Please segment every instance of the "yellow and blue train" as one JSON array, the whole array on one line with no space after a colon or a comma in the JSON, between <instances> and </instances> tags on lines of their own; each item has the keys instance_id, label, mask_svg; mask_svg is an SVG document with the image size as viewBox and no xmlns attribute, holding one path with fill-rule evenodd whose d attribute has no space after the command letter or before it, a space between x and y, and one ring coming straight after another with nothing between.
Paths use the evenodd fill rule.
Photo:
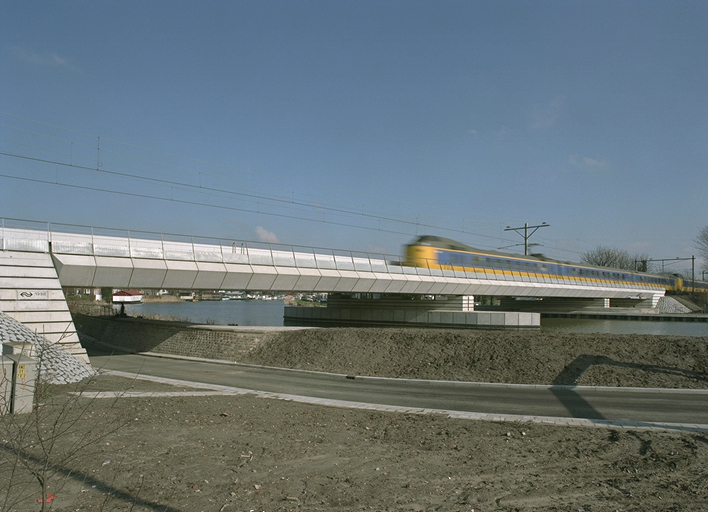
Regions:
<instances>
[{"instance_id":1,"label":"yellow and blue train","mask_svg":"<svg viewBox=\"0 0 708 512\"><path fill-rule=\"evenodd\" d=\"M555 279L596 286L624 284L649 289L662 289L673 292L708 292L708 282L688 279L675 275L665 275L631 271L563 262L532 256L522 256L487 250L476 249L450 239L428 235L419 237L406 247L404 265L440 270L483 274L493 279L545 280Z\"/></svg>"}]
</instances>

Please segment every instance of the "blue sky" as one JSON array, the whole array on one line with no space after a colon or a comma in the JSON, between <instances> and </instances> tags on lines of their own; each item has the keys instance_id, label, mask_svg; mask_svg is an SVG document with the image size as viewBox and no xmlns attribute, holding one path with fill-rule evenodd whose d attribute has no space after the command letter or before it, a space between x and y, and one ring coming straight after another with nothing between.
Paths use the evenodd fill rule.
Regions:
<instances>
[{"instance_id":1,"label":"blue sky","mask_svg":"<svg viewBox=\"0 0 708 512\"><path fill-rule=\"evenodd\" d=\"M656 258L686 257L697 253L692 240L707 223L708 175L708 3L704 1L206 1L113 1L0 1L0 217L392 253L419 234L437 234L487 249L522 243L521 237L503 228L548 222L532 238L537 251L558 259L577 261L582 252L603 244Z\"/></svg>"}]
</instances>

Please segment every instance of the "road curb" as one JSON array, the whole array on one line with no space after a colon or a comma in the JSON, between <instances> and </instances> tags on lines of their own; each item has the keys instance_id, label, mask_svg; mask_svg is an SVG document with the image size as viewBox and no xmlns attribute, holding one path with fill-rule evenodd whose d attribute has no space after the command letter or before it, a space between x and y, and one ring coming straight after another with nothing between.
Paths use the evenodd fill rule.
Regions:
<instances>
[{"instance_id":1,"label":"road curb","mask_svg":"<svg viewBox=\"0 0 708 512\"><path fill-rule=\"evenodd\" d=\"M161 353L129 351L121 347L105 343L91 338L92 343L130 354L134 354L152 357L219 364L249 368L260 368L277 371L324 375L354 380L383 381L390 381L414 383L427 383L431 384L464 387L481 387L527 389L537 389L575 391L598 391L644 393L685 394L691 394L708 395L708 389L672 388L611 387L607 386L582 386L535 384L493 383L482 382L400 378L355 375L276 367L235 362L231 361L210 359Z\"/></svg>"}]
</instances>

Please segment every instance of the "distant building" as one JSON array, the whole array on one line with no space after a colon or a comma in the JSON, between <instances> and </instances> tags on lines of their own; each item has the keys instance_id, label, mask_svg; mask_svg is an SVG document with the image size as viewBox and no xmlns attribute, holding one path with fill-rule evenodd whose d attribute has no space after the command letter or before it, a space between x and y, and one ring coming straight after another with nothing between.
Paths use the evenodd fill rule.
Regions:
<instances>
[{"instance_id":1,"label":"distant building","mask_svg":"<svg viewBox=\"0 0 708 512\"><path fill-rule=\"evenodd\" d=\"M120 291L115 293L114 293L112 297L113 303L129 303L133 304L136 303L142 303L143 299L143 293L138 291Z\"/></svg>"}]
</instances>

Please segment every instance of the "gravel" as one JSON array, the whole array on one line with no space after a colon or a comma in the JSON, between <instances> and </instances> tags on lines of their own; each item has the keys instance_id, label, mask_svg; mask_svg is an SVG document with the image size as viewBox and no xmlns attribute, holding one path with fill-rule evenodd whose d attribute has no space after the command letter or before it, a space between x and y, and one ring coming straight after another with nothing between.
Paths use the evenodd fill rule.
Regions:
<instances>
[{"instance_id":1,"label":"gravel","mask_svg":"<svg viewBox=\"0 0 708 512\"><path fill-rule=\"evenodd\" d=\"M78 382L97 373L89 364L84 363L54 344L4 313L0 312L0 344L13 343L29 343L33 349L29 354L37 358L39 367L39 375L46 382L52 384L66 384ZM3 346L3 354L8 348Z\"/></svg>"}]
</instances>

